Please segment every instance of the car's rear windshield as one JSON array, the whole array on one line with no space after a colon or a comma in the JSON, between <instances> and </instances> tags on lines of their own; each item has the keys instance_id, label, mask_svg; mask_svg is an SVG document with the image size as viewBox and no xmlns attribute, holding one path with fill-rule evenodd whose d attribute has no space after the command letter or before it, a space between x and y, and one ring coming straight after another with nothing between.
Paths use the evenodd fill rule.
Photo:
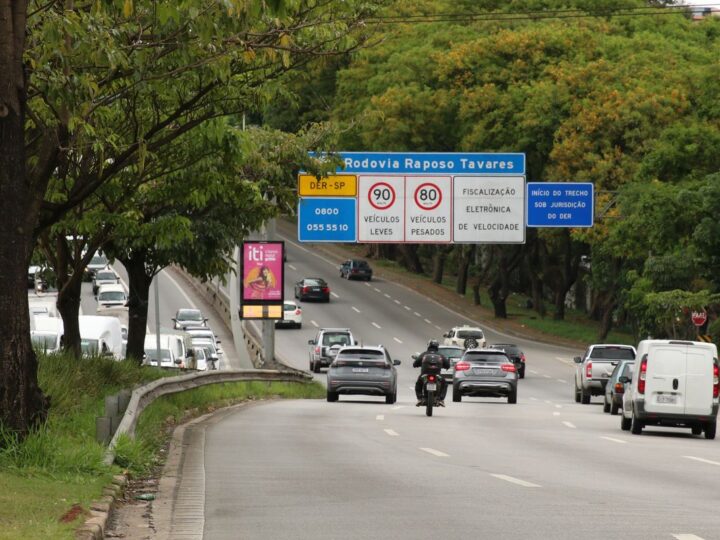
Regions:
<instances>
[{"instance_id":1,"label":"car's rear windshield","mask_svg":"<svg viewBox=\"0 0 720 540\"><path fill-rule=\"evenodd\" d=\"M460 358L463 354L463 349L457 348L446 348L440 347L438 352L443 355L447 358Z\"/></svg>"},{"instance_id":2,"label":"car's rear windshield","mask_svg":"<svg viewBox=\"0 0 720 540\"><path fill-rule=\"evenodd\" d=\"M459 330L457 334L457 338L461 339L476 338L483 338L483 332L479 330Z\"/></svg>"},{"instance_id":3,"label":"car's rear windshield","mask_svg":"<svg viewBox=\"0 0 720 540\"><path fill-rule=\"evenodd\" d=\"M360 268L368 268L369 266L367 262L365 261L355 261L355 265Z\"/></svg>"},{"instance_id":4,"label":"car's rear windshield","mask_svg":"<svg viewBox=\"0 0 720 540\"><path fill-rule=\"evenodd\" d=\"M114 280L116 279L116 275L112 272L99 272L97 273L96 274L96 280Z\"/></svg>"},{"instance_id":5,"label":"car's rear windshield","mask_svg":"<svg viewBox=\"0 0 720 540\"><path fill-rule=\"evenodd\" d=\"M463 360L469 362L473 363L498 362L504 362L508 361L507 356L504 354L499 352L495 354L486 352L469 352L464 355Z\"/></svg>"},{"instance_id":6,"label":"car's rear windshield","mask_svg":"<svg viewBox=\"0 0 720 540\"><path fill-rule=\"evenodd\" d=\"M323 279L308 278L304 280L304 286L325 286L326 284Z\"/></svg>"},{"instance_id":7,"label":"car's rear windshield","mask_svg":"<svg viewBox=\"0 0 720 540\"><path fill-rule=\"evenodd\" d=\"M624 360L634 360L635 355L632 349L623 347L594 347L590 355L591 358L599 359Z\"/></svg>"},{"instance_id":8,"label":"car's rear windshield","mask_svg":"<svg viewBox=\"0 0 720 540\"><path fill-rule=\"evenodd\" d=\"M298 308L297 307L295 304L293 304L285 303L283 306L283 310L286 311L293 311Z\"/></svg>"},{"instance_id":9,"label":"car's rear windshield","mask_svg":"<svg viewBox=\"0 0 720 540\"><path fill-rule=\"evenodd\" d=\"M177 319L183 320L198 321L203 319L202 314L200 310L186 309L180 309L177 314Z\"/></svg>"},{"instance_id":10,"label":"car's rear windshield","mask_svg":"<svg viewBox=\"0 0 720 540\"><path fill-rule=\"evenodd\" d=\"M492 348L500 350L504 350L506 352L513 354L518 354L520 353L520 349L517 345L505 344L495 344L491 346L493 347Z\"/></svg>"},{"instance_id":11,"label":"car's rear windshield","mask_svg":"<svg viewBox=\"0 0 720 540\"><path fill-rule=\"evenodd\" d=\"M351 343L350 336L345 333L340 334L338 333L326 333L323 337L323 345L327 346L340 345L350 345Z\"/></svg>"},{"instance_id":12,"label":"car's rear windshield","mask_svg":"<svg viewBox=\"0 0 720 540\"><path fill-rule=\"evenodd\" d=\"M351 349L345 349L333 364L337 367L388 367L389 365L382 351Z\"/></svg>"},{"instance_id":13,"label":"car's rear windshield","mask_svg":"<svg viewBox=\"0 0 720 540\"><path fill-rule=\"evenodd\" d=\"M125 293L121 291L104 291L99 294L98 299L100 301L125 301Z\"/></svg>"}]
</instances>

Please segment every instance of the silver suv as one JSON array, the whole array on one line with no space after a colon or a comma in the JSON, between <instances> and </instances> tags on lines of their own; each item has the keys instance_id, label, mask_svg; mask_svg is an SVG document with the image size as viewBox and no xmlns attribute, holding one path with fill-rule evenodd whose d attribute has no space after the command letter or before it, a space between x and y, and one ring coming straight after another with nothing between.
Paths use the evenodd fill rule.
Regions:
<instances>
[{"instance_id":1,"label":"silver suv","mask_svg":"<svg viewBox=\"0 0 720 540\"><path fill-rule=\"evenodd\" d=\"M323 328L318 330L316 337L308 342L310 346L309 355L309 362L310 370L318 374L321 368L330 366L339 351L342 347L359 345L349 328Z\"/></svg>"},{"instance_id":2,"label":"silver suv","mask_svg":"<svg viewBox=\"0 0 720 540\"><path fill-rule=\"evenodd\" d=\"M483 332L480 328L466 325L462 326L456 326L442 336L446 339L444 339L443 345L453 345L462 347L468 349L485 348L487 343Z\"/></svg>"}]
</instances>

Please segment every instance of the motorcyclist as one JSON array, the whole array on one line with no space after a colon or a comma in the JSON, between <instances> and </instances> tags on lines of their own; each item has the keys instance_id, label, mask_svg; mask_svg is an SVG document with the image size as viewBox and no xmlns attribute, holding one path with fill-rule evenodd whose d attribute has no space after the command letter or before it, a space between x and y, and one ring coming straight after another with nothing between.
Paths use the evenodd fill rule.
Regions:
<instances>
[{"instance_id":1,"label":"motorcyclist","mask_svg":"<svg viewBox=\"0 0 720 540\"><path fill-rule=\"evenodd\" d=\"M441 361L443 369L450 369L450 360L439 352L439 344L437 340L431 339L427 345L427 350L418 356L413 363L414 368L421 367L421 372L416 382L415 389L416 396L418 400L417 406L423 405L423 376L428 372L426 360L432 355ZM447 384L442 376L437 376L439 387L437 395L437 401L440 406L444 406L444 401L447 390Z\"/></svg>"}]
</instances>

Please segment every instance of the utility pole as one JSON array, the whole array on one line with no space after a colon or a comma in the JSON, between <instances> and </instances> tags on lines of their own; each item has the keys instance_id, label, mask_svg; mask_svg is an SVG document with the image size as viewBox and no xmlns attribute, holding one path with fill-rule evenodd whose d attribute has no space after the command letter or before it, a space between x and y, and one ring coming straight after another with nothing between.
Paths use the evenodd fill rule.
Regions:
<instances>
[{"instance_id":1,"label":"utility pole","mask_svg":"<svg viewBox=\"0 0 720 540\"><path fill-rule=\"evenodd\" d=\"M262 337L264 358L266 362L274 362L275 350L275 320L262 320ZM271 218L263 225L263 240L270 241L274 239L276 232L275 218Z\"/></svg>"}]
</instances>

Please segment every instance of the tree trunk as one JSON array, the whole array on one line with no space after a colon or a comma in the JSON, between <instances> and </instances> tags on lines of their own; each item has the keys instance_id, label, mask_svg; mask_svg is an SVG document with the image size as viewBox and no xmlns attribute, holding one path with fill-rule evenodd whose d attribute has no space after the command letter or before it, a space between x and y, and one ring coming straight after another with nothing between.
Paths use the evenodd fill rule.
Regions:
<instances>
[{"instance_id":1,"label":"tree trunk","mask_svg":"<svg viewBox=\"0 0 720 540\"><path fill-rule=\"evenodd\" d=\"M81 347L81 339L79 327L79 313L81 301L82 281L82 272L75 272L70 275L70 279L59 288L57 306L63 320L63 348L67 351L73 354L76 358L80 358L82 354Z\"/></svg>"},{"instance_id":2,"label":"tree trunk","mask_svg":"<svg viewBox=\"0 0 720 540\"><path fill-rule=\"evenodd\" d=\"M33 232L37 215L36 197L26 176L24 124L25 94L22 57L24 46L27 1L10 2L6 0L0 2L0 118L0 422L4 428L15 432L22 437L46 418L48 403L38 385L37 372L37 359L31 344L27 290L27 271L34 241Z\"/></svg>"},{"instance_id":3,"label":"tree trunk","mask_svg":"<svg viewBox=\"0 0 720 540\"><path fill-rule=\"evenodd\" d=\"M146 252L138 253L134 251L129 258L120 259L129 275L128 324L128 339L126 351L126 359L132 359L138 364L142 364L147 323L149 291L152 281L153 275L148 276L146 269Z\"/></svg>"},{"instance_id":4,"label":"tree trunk","mask_svg":"<svg viewBox=\"0 0 720 540\"><path fill-rule=\"evenodd\" d=\"M567 295L568 289L567 289L561 285L556 289L554 297L555 310L553 318L556 320L564 320L565 314L565 299Z\"/></svg>"},{"instance_id":5,"label":"tree trunk","mask_svg":"<svg viewBox=\"0 0 720 540\"><path fill-rule=\"evenodd\" d=\"M616 301L610 300L604 307L598 339L599 342L604 342L612 328L613 322L613 314L617 305Z\"/></svg>"},{"instance_id":6,"label":"tree trunk","mask_svg":"<svg viewBox=\"0 0 720 540\"><path fill-rule=\"evenodd\" d=\"M417 253L417 245L399 244L399 250L404 262L406 268L412 272L418 274L424 274L424 269Z\"/></svg>"},{"instance_id":7,"label":"tree trunk","mask_svg":"<svg viewBox=\"0 0 720 540\"><path fill-rule=\"evenodd\" d=\"M555 281L555 290L554 299L555 307L554 320L564 320L565 314L565 300L568 293L577 279L579 267L579 256L573 252L573 243L568 229L561 230L562 238L562 250L559 255L561 258L560 269Z\"/></svg>"},{"instance_id":8,"label":"tree trunk","mask_svg":"<svg viewBox=\"0 0 720 540\"><path fill-rule=\"evenodd\" d=\"M434 283L441 284L443 279L444 274L445 264L448 252L446 248L440 244L435 247L435 252L433 258L433 274L432 279Z\"/></svg>"},{"instance_id":9,"label":"tree trunk","mask_svg":"<svg viewBox=\"0 0 720 540\"><path fill-rule=\"evenodd\" d=\"M469 270L472 254L472 250L463 246L461 249L461 256L459 261L456 285L456 291L460 296L465 296L467 288Z\"/></svg>"},{"instance_id":10,"label":"tree trunk","mask_svg":"<svg viewBox=\"0 0 720 540\"><path fill-rule=\"evenodd\" d=\"M492 304L493 302L494 313L495 317L500 318L507 319L506 296L502 294L502 280L498 277L493 282L488 289L489 294Z\"/></svg>"}]
</instances>

